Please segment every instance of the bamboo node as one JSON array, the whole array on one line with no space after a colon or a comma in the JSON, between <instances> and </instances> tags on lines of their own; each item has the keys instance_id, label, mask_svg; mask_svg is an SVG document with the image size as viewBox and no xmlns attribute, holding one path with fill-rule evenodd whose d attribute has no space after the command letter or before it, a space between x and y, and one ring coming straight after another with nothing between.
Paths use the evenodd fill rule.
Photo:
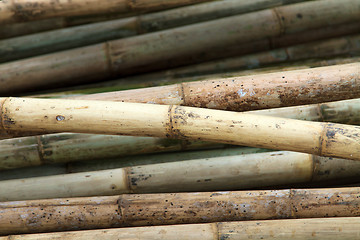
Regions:
<instances>
[{"instance_id":1,"label":"bamboo node","mask_svg":"<svg viewBox=\"0 0 360 240\"><path fill-rule=\"evenodd\" d=\"M278 8L273 8L271 9L276 18L278 22L279 30L279 35L277 36L282 36L285 32L285 26L283 22L284 20L284 16L281 16L281 15L278 10Z\"/></svg>"}]
</instances>

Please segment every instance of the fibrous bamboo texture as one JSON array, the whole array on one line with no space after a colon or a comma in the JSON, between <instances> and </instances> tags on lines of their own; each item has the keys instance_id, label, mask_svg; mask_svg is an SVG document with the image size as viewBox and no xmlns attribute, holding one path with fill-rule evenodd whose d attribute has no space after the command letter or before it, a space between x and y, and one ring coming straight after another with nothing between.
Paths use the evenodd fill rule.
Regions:
<instances>
[{"instance_id":1,"label":"fibrous bamboo texture","mask_svg":"<svg viewBox=\"0 0 360 240\"><path fill-rule=\"evenodd\" d=\"M294 183L308 183L314 181L320 181L354 177L359 176L360 163L356 161L318 157L307 154L291 152L271 152L252 154L175 162L138 166L99 171L32 178L0 181L0 201L10 201L55 198L78 197L113 195L127 193L153 193L197 191L211 191L244 189L283 185L290 185Z\"/></svg>"},{"instance_id":2,"label":"fibrous bamboo texture","mask_svg":"<svg viewBox=\"0 0 360 240\"><path fill-rule=\"evenodd\" d=\"M220 53L224 52L224 47L240 46L244 43L252 42L286 34L360 20L360 2L356 0L344 0L340 2L336 0L325 0L323 1L312 1L298 4L294 4L242 15L229 17L203 23L189 25L171 30L162 31L135 37L123 39L43 56L0 65L1 94L9 94L26 90L39 90L39 87L50 86L54 88L69 83L75 84L85 80L89 82L116 76L178 66L220 57Z\"/></svg>"},{"instance_id":3,"label":"fibrous bamboo texture","mask_svg":"<svg viewBox=\"0 0 360 240\"><path fill-rule=\"evenodd\" d=\"M0 234L13 234L73 230L133 226L200 223L231 221L300 218L349 217L355 217L360 215L359 205L360 201L359 194L360 188L336 188L334 189L300 189L257 191L223 192L188 193L150 194L126 194L118 196L65 199L56 199L31 201L1 202L0 207L2 214L0 221Z\"/></svg>"},{"instance_id":4,"label":"fibrous bamboo texture","mask_svg":"<svg viewBox=\"0 0 360 240\"><path fill-rule=\"evenodd\" d=\"M97 0L75 0L63 2L54 2L43 0L21 0L9 1L8 0L0 2L0 25L18 22L30 21L50 18L59 17L81 16L88 15L98 14L121 13L150 11L198 3L206 1L206 0L141 0L134 1L126 0L113 0L104 2L100 2Z\"/></svg>"},{"instance_id":5,"label":"fibrous bamboo texture","mask_svg":"<svg viewBox=\"0 0 360 240\"><path fill-rule=\"evenodd\" d=\"M80 240L95 240L105 238L109 240L155 239L156 240L164 239L173 240L187 240L200 239L204 240L225 239L231 240L246 239L306 239L313 239L318 240L322 239L333 240L337 240L340 238L346 240L359 239L360 217L355 217L339 218L315 219L268 220L262 221L225 222L202 224L191 224L164 226L159 226L97 230L68 232L64 233L53 233L22 235L12 235L4 237L0 237L0 240L43 240L47 239Z\"/></svg>"},{"instance_id":6,"label":"fibrous bamboo texture","mask_svg":"<svg viewBox=\"0 0 360 240\"><path fill-rule=\"evenodd\" d=\"M239 145L303 152L323 156L336 157L355 160L360 160L360 127L340 124L312 122L265 116L243 113L188 107L147 104L114 102L74 100L35 99L19 98L1 98L2 112L1 117L2 131L22 130L89 133L119 135L127 135L193 139Z\"/></svg>"},{"instance_id":7,"label":"fibrous bamboo texture","mask_svg":"<svg viewBox=\"0 0 360 240\"><path fill-rule=\"evenodd\" d=\"M309 104L356 98L360 96L360 63L339 65L309 69L253 75L238 77L208 80L206 81L190 82L158 87L131 90L96 94L74 97L72 98L91 100L105 100L131 102L182 105L218 109L237 111L241 111Z\"/></svg>"},{"instance_id":8,"label":"fibrous bamboo texture","mask_svg":"<svg viewBox=\"0 0 360 240\"><path fill-rule=\"evenodd\" d=\"M197 149L207 147L218 147L223 145L208 142L167 140L158 138L96 135L63 133L19 138L4 140L0 141L0 170L48 164L99 159L113 158L117 158L132 154L143 154L157 152L163 152L180 150ZM253 111L249 113L256 114L303 120L341 123L348 124L360 124L360 99L353 99L340 101L300 106Z\"/></svg>"}]
</instances>

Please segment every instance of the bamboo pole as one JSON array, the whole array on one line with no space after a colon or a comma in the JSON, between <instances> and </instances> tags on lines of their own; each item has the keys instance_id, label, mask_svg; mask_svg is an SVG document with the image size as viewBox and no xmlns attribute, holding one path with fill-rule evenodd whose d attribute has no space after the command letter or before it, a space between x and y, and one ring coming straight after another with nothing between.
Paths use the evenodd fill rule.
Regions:
<instances>
[{"instance_id":1,"label":"bamboo pole","mask_svg":"<svg viewBox=\"0 0 360 240\"><path fill-rule=\"evenodd\" d=\"M211 147L216 149L225 145L207 142L170 140L156 138L144 137L114 136L64 133L61 134L55 134L9 139L0 141L0 170L40 165L44 164L63 163L78 161L87 161L111 158L117 158L121 157L122 161L116 161L116 167L122 167L121 163L126 160L123 156L158 152L179 151ZM300 106L252 111L248 113L271 116L311 121L317 121L360 125L360 99L352 99L340 101ZM85 163L80 163L80 169ZM187 159L195 158L193 155ZM127 161L134 161L132 158Z\"/></svg>"},{"instance_id":2,"label":"bamboo pole","mask_svg":"<svg viewBox=\"0 0 360 240\"><path fill-rule=\"evenodd\" d=\"M52 31L4 40L0 41L0 62L5 62L54 52L98 43L105 41L137 35L143 33L147 33L186 25L249 12L292 3L300 2L303 0L282 0L284 1L272 0L241 1L235 0L222 0L208 3L193 5L160 12L122 19L108 21Z\"/></svg>"},{"instance_id":3,"label":"bamboo pole","mask_svg":"<svg viewBox=\"0 0 360 240\"><path fill-rule=\"evenodd\" d=\"M277 220L230 222L223 222L203 224L191 224L127 228L105 229L100 230L78 231L67 232L24 235L12 235L4 237L0 237L0 240L30 240L59 239L94 240L104 238L111 240L155 239L184 240L200 239L204 240L223 239L235 240L238 239L322 239L334 240L341 239L347 240L359 239L360 217L338 217L336 218L325 218Z\"/></svg>"},{"instance_id":4,"label":"bamboo pole","mask_svg":"<svg viewBox=\"0 0 360 240\"><path fill-rule=\"evenodd\" d=\"M360 15L357 10L360 3L356 0L345 0L340 2L336 0L326 0L322 1L312 1L284 6L242 15L234 16L206 22L148 34L140 36L111 41L104 43L75 49L0 65L1 94L9 95L16 92L36 90L44 86L53 88L66 85L69 81L73 85L85 81L90 82L117 76L155 70L224 57L221 55L231 51L224 51L224 47L233 50L234 46L242 46L242 44L251 42L256 43L251 50L247 46L245 51L257 50L257 44L268 44L267 38L318 28L356 21L360 19ZM244 48L240 47L240 51L244 51Z\"/></svg>"},{"instance_id":5,"label":"bamboo pole","mask_svg":"<svg viewBox=\"0 0 360 240\"><path fill-rule=\"evenodd\" d=\"M58 17L85 16L86 15L99 14L120 13L152 11L198 3L206 1L207 0L169 0L165 1L157 0L146 0L141 1L117 0L102 2L95 0L73 0L70 2L58 2L54 3L43 0L17 0L15 1L4 1L0 2L0 25L18 22L32 21L37 20Z\"/></svg>"},{"instance_id":6,"label":"bamboo pole","mask_svg":"<svg viewBox=\"0 0 360 240\"><path fill-rule=\"evenodd\" d=\"M12 234L91 229L130 226L140 226L174 224L206 223L213 222L276 219L301 218L348 217L358 217L360 213L358 206L360 203L359 188L337 188L333 189L299 189L256 191L224 192L151 194L126 194L118 196L65 199L58 199L27 201L5 202L0 203L0 208L2 212L2 218L0 218L0 234L6 235Z\"/></svg>"},{"instance_id":7,"label":"bamboo pole","mask_svg":"<svg viewBox=\"0 0 360 240\"><path fill-rule=\"evenodd\" d=\"M14 98L1 98L2 112L1 116L2 130L10 132L13 130L22 131L30 130L35 131L52 131L139 136L146 136L203 140L238 145L303 152L323 156L336 157L355 160L360 160L359 127L354 126L330 123L311 122L273 117L256 115L252 114L188 107L147 104L97 101L69 100Z\"/></svg>"},{"instance_id":8,"label":"bamboo pole","mask_svg":"<svg viewBox=\"0 0 360 240\"><path fill-rule=\"evenodd\" d=\"M190 82L164 86L123 91L103 93L74 97L75 99L90 100L106 100L145 103L170 104L237 111L245 111L266 108L272 108L324 102L355 98L359 97L360 87L358 87L360 74L360 63L347 64L309 69L246 76L231 78L215 79L204 81Z\"/></svg>"},{"instance_id":9,"label":"bamboo pole","mask_svg":"<svg viewBox=\"0 0 360 240\"><path fill-rule=\"evenodd\" d=\"M106 170L40 177L0 181L0 201L12 201L57 198L97 196L112 195L128 193L155 193L174 192L235 190L265 187L280 185L290 185L296 183L306 183L317 181L331 180L352 177L359 177L360 163L356 161L318 157L307 154L291 152L271 152L267 153L261 153L222 157L147 165Z\"/></svg>"}]
</instances>

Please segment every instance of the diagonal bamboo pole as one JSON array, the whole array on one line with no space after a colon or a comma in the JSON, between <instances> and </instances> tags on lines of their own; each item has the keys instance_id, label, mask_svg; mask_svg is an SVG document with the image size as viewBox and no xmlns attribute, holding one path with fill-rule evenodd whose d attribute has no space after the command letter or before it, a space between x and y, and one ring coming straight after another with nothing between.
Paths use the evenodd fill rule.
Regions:
<instances>
[{"instance_id":1,"label":"diagonal bamboo pole","mask_svg":"<svg viewBox=\"0 0 360 240\"><path fill-rule=\"evenodd\" d=\"M0 221L0 235L12 234L91 229L131 226L140 226L174 224L206 223L211 222L274 219L303 218L350 217L360 216L359 206L360 202L359 194L360 188L334 188L332 189L300 189L253 191L224 192L186 193L151 194L126 194L118 196L65 199L56 199L27 201L5 202L0 203L0 210L2 214Z\"/></svg>"},{"instance_id":2,"label":"diagonal bamboo pole","mask_svg":"<svg viewBox=\"0 0 360 240\"><path fill-rule=\"evenodd\" d=\"M44 19L58 17L80 16L96 14L122 13L147 11L151 11L187 5L207 1L205 0L169 0L165 1L157 0L139 0L135 1L123 0L113 0L100 3L98 0L73 0L69 2L54 2L43 0L25 0L7 1L0 1L0 25L17 22L23 22Z\"/></svg>"},{"instance_id":3,"label":"diagonal bamboo pole","mask_svg":"<svg viewBox=\"0 0 360 240\"><path fill-rule=\"evenodd\" d=\"M70 239L83 240L95 240L105 238L111 240L155 239L158 240L162 239L175 240L187 240L200 239L204 240L225 239L233 240L240 239L298 239L296 240L311 239L318 240L325 239L329 240L348 239L359 239L360 217L338 217L336 218L326 218L300 219L253 221L231 222L223 222L203 224L188 224L178 225L125 228L79 231L37 234L23 235L13 235L0 237L0 240L34 240L61 239L66 240Z\"/></svg>"},{"instance_id":4,"label":"diagonal bamboo pole","mask_svg":"<svg viewBox=\"0 0 360 240\"><path fill-rule=\"evenodd\" d=\"M284 6L242 15L234 16L206 22L153 33L140 36L122 39L42 56L0 65L0 76L1 84L0 94L7 95L18 92L36 90L44 86L53 88L65 85L69 83L73 85L85 81L90 82L117 76L156 70L223 57L225 47L233 52L233 48L249 42L268 45L268 38L329 26L360 20L359 4L358 0L344 0L340 2L336 0L325 0L323 1L312 1Z\"/></svg>"},{"instance_id":5,"label":"diagonal bamboo pole","mask_svg":"<svg viewBox=\"0 0 360 240\"><path fill-rule=\"evenodd\" d=\"M147 104L95 101L40 99L13 98L0 98L2 112L1 117L2 131L25 131L29 130L36 131L52 131L105 134L161 137L204 140L230 144L303 152L323 156L336 157L355 160L360 160L360 128L356 126L329 123L311 122L250 114L188 107Z\"/></svg>"},{"instance_id":6,"label":"diagonal bamboo pole","mask_svg":"<svg viewBox=\"0 0 360 240\"><path fill-rule=\"evenodd\" d=\"M114 195L128 193L157 193L174 192L235 190L257 188L281 185L290 185L296 183L305 183L354 177L359 177L360 163L356 161L319 157L307 154L291 152L271 152L267 153L259 153L185 161L164 163L130 167L98 171L30 178L0 181L0 201L10 201L57 198Z\"/></svg>"}]
</instances>

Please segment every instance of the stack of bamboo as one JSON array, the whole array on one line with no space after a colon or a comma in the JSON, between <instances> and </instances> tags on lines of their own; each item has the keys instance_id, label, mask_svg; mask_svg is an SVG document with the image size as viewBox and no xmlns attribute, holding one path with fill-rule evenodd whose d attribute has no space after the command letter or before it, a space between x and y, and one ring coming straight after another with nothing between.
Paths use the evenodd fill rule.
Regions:
<instances>
[{"instance_id":1,"label":"stack of bamboo","mask_svg":"<svg viewBox=\"0 0 360 240\"><path fill-rule=\"evenodd\" d=\"M61 1L39 0L4 0L0 5L0 239L310 239L360 239L360 187L360 90L360 0L135 0L83 0Z\"/></svg>"}]
</instances>

